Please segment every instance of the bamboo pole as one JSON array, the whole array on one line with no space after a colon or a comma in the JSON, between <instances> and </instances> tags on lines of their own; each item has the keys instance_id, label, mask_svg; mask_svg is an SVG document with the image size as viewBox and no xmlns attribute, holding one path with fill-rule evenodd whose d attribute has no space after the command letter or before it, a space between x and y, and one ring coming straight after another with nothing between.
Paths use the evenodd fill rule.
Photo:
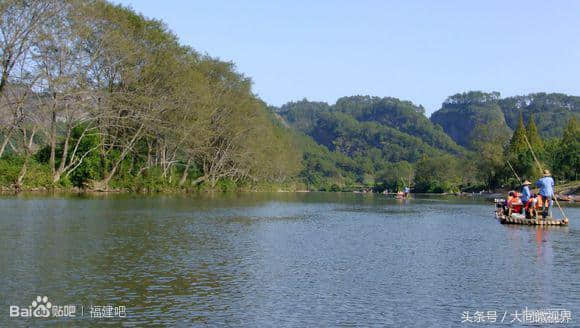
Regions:
<instances>
[{"instance_id":1,"label":"bamboo pole","mask_svg":"<svg viewBox=\"0 0 580 328\"><path fill-rule=\"evenodd\" d=\"M539 168L542 173L543 171L542 167L541 165L535 154L527 137L524 133L523 135L528 146L529 147L535 161ZM559 203L554 190L554 199L563 216L565 220L569 220L568 219Z\"/></svg>"},{"instance_id":2,"label":"bamboo pole","mask_svg":"<svg viewBox=\"0 0 580 328\"><path fill-rule=\"evenodd\" d=\"M520 184L522 184L522 180L520 178L517 174L515 170L509 161L508 159L507 162L507 163L518 180L519 180Z\"/></svg>"}]
</instances>

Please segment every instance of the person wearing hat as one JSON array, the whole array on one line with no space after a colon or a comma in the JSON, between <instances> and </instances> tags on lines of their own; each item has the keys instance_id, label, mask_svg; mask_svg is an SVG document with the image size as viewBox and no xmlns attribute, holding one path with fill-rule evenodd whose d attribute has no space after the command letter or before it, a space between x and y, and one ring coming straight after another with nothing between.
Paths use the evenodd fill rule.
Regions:
<instances>
[{"instance_id":1,"label":"person wearing hat","mask_svg":"<svg viewBox=\"0 0 580 328\"><path fill-rule=\"evenodd\" d=\"M531 184L531 182L527 180L526 180L522 183L521 200L525 205L527 203L531 196L531 193L529 187Z\"/></svg>"},{"instance_id":2,"label":"person wearing hat","mask_svg":"<svg viewBox=\"0 0 580 328\"><path fill-rule=\"evenodd\" d=\"M549 209L551 208L552 200L554 196L554 181L549 170L543 170L543 177L539 179L536 183L536 185L539 189L539 194L542 198L542 214L543 218L549 215Z\"/></svg>"}]
</instances>

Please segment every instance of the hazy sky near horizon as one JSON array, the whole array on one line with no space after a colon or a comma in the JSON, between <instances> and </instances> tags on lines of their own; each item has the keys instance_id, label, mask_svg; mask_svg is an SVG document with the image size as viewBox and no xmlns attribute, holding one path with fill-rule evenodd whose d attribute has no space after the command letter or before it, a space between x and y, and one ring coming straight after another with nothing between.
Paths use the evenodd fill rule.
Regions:
<instances>
[{"instance_id":1,"label":"hazy sky near horizon","mask_svg":"<svg viewBox=\"0 0 580 328\"><path fill-rule=\"evenodd\" d=\"M428 114L437 110L448 95L470 90L499 91L503 97L542 91L580 95L580 1L501 1L497 0L479 1L379 1L344 1L340 0L294 1L251 0L247 1L112 0L130 7L148 17L163 20L182 42L201 52L235 63L239 71L252 78L255 92L265 101L276 106L302 98L333 103L340 97L360 94L401 98L425 106Z\"/></svg>"}]
</instances>

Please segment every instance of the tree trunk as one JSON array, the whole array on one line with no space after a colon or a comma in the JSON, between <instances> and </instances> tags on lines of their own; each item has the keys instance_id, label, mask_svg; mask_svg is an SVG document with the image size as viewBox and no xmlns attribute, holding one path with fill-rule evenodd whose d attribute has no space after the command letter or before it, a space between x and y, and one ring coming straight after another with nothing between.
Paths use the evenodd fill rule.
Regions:
<instances>
[{"instance_id":1,"label":"tree trunk","mask_svg":"<svg viewBox=\"0 0 580 328\"><path fill-rule=\"evenodd\" d=\"M193 181L192 180L192 185L194 185L194 186L206 180L207 178L208 177L204 175L199 177Z\"/></svg>"},{"instance_id":2,"label":"tree trunk","mask_svg":"<svg viewBox=\"0 0 580 328\"><path fill-rule=\"evenodd\" d=\"M182 186L186 181L188 175L188 171L190 167L191 162L191 158L188 158L187 163L185 167L184 171L179 182L179 186Z\"/></svg>"},{"instance_id":3,"label":"tree trunk","mask_svg":"<svg viewBox=\"0 0 580 328\"><path fill-rule=\"evenodd\" d=\"M70 127L67 130L67 134L65 138L64 146L60 164L58 169L53 173L53 183L55 183L59 181L62 175L62 174L65 170L68 154L69 142L72 130Z\"/></svg>"},{"instance_id":4,"label":"tree trunk","mask_svg":"<svg viewBox=\"0 0 580 328\"><path fill-rule=\"evenodd\" d=\"M8 144L10 140L10 138L14 129L12 127L7 134L6 134L4 139L0 147L0 158L2 157L6 147Z\"/></svg>"},{"instance_id":5,"label":"tree trunk","mask_svg":"<svg viewBox=\"0 0 580 328\"><path fill-rule=\"evenodd\" d=\"M55 162L56 156L56 109L57 108L53 107L51 118L50 137L49 136L50 148L50 152L49 165L51 169L51 172L54 176L56 172L56 166Z\"/></svg>"},{"instance_id":6,"label":"tree trunk","mask_svg":"<svg viewBox=\"0 0 580 328\"><path fill-rule=\"evenodd\" d=\"M29 156L27 155L22 166L18 176L17 179L16 184L15 186L17 190L20 190L22 185L23 180L27 171L27 167L29 158Z\"/></svg>"},{"instance_id":7,"label":"tree trunk","mask_svg":"<svg viewBox=\"0 0 580 328\"><path fill-rule=\"evenodd\" d=\"M1 75L0 84L0 95L2 95L3 90L7 83L8 78L11 65L11 61L9 57L2 66L3 66L2 77Z\"/></svg>"},{"instance_id":8,"label":"tree trunk","mask_svg":"<svg viewBox=\"0 0 580 328\"><path fill-rule=\"evenodd\" d=\"M152 145L150 141L148 139L147 144L148 148L147 155L147 167L151 167L152 165Z\"/></svg>"},{"instance_id":9,"label":"tree trunk","mask_svg":"<svg viewBox=\"0 0 580 328\"><path fill-rule=\"evenodd\" d=\"M162 145L160 148L160 162L162 170L162 177L164 180L167 176L167 158L166 154L167 150L167 146L165 140L162 141Z\"/></svg>"},{"instance_id":10,"label":"tree trunk","mask_svg":"<svg viewBox=\"0 0 580 328\"><path fill-rule=\"evenodd\" d=\"M36 132L34 129L32 132L28 140L26 134L25 130L23 130L23 143L25 155L24 162L22 166L16 181L15 186L17 190L20 190L25 176L26 175L28 163L31 155L31 149L33 141Z\"/></svg>"},{"instance_id":11,"label":"tree trunk","mask_svg":"<svg viewBox=\"0 0 580 328\"><path fill-rule=\"evenodd\" d=\"M142 124L122 152L110 171L106 174L104 179L99 183L100 187L105 190L108 189L108 185L110 181L115 174L119 166L129 152L133 147L136 141L140 135L144 125Z\"/></svg>"}]
</instances>

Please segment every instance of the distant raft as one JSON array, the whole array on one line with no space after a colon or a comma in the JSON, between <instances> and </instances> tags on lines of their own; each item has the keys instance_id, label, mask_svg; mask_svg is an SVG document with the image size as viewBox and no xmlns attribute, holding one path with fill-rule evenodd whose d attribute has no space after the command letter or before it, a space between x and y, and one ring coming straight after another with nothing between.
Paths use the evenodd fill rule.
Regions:
<instances>
[{"instance_id":1,"label":"distant raft","mask_svg":"<svg viewBox=\"0 0 580 328\"><path fill-rule=\"evenodd\" d=\"M524 215L518 214L513 214L510 216L505 215L500 209L497 209L495 213L496 219L502 224L514 224L525 225L548 226L568 226L568 219L563 219L559 220L552 217L547 217L544 219L540 218L536 218L528 219Z\"/></svg>"}]
</instances>

